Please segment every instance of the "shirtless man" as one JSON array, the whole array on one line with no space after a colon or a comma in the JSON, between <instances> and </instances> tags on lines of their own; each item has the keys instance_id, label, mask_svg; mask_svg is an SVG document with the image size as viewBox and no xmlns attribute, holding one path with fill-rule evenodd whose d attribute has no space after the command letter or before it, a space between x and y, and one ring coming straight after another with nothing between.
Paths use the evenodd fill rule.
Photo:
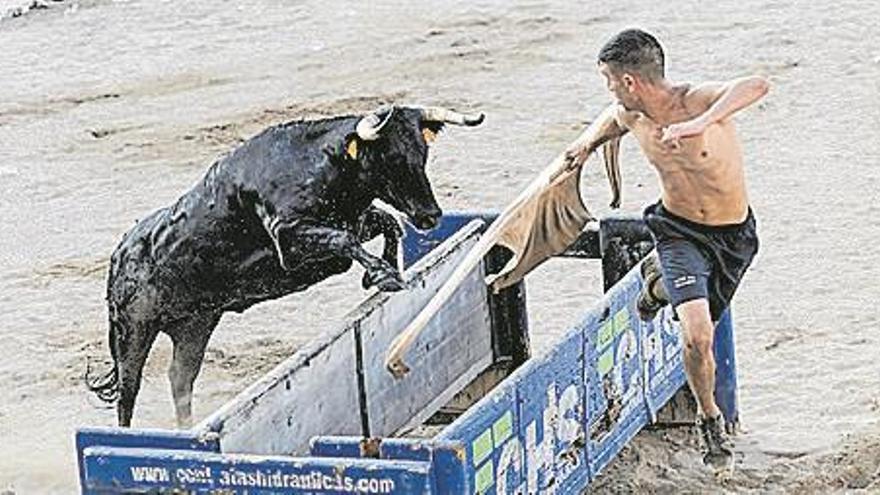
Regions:
<instances>
[{"instance_id":1,"label":"shirtless man","mask_svg":"<svg viewBox=\"0 0 880 495\"><path fill-rule=\"evenodd\" d=\"M605 44L598 55L598 68L616 102L599 115L599 135L585 133L567 152L568 166L577 167L604 142L631 132L660 177L662 199L644 210L644 218L654 238L665 290L683 329L685 369L689 384L698 402L699 423L706 452L704 462L717 469L733 468L733 450L725 431L723 416L714 400L715 368L713 353L714 326L728 305L742 277L758 249L755 222L747 197L741 151L732 118L734 113L754 103L768 92L768 82L760 77L747 77L723 83L713 82L694 85L673 83L665 78L663 49L653 36L641 30L631 29L620 32Z\"/></svg>"}]
</instances>

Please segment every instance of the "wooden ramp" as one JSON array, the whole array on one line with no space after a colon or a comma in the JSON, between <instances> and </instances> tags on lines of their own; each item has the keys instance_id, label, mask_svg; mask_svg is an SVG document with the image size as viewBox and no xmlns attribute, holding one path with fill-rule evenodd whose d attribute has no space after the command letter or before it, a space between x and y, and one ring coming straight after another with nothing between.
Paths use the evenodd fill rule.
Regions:
<instances>
[{"instance_id":1,"label":"wooden ramp","mask_svg":"<svg viewBox=\"0 0 880 495\"><path fill-rule=\"evenodd\" d=\"M652 248L638 219L615 217L602 220L601 228L585 231L564 255L601 259L608 291L603 298L571 311L582 315L578 323L555 342L551 351L539 359L528 359L525 291L521 284L493 294L485 289L484 276L504 263L495 252L481 262L422 332L409 352L421 364L403 379L395 379L384 369L384 353L391 341L421 309L475 243L491 214L462 214L445 216L440 227L427 235L409 232L405 253L411 290L393 294L375 294L355 309L341 327L328 330L322 337L292 356L191 430L173 431L85 427L76 434L82 493L188 491L203 493L416 493L441 494L504 493L581 493L636 433L661 417L675 418L681 412L664 408L684 386L679 331L667 307L652 322L640 322L633 304L641 286L636 264ZM718 399L729 422L736 423L736 396L731 324L728 314L717 329ZM394 438L427 420L433 421L450 419L432 438Z\"/></svg>"}]
</instances>

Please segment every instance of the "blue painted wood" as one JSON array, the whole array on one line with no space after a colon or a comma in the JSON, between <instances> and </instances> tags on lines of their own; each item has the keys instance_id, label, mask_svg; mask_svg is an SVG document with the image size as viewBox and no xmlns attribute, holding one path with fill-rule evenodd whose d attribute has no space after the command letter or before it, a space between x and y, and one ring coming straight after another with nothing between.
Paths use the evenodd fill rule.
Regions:
<instances>
[{"instance_id":1,"label":"blue painted wood","mask_svg":"<svg viewBox=\"0 0 880 495\"><path fill-rule=\"evenodd\" d=\"M524 463L522 493L576 493L588 482L586 442L585 393L584 329L574 328L549 352L541 358L529 362L520 370L516 381L519 411L519 437L524 439Z\"/></svg>"},{"instance_id":2,"label":"blue painted wood","mask_svg":"<svg viewBox=\"0 0 880 495\"><path fill-rule=\"evenodd\" d=\"M714 345L714 355L716 363L716 379L715 400L729 425L738 425L739 418L734 335L731 313L729 309L724 313L716 326Z\"/></svg>"},{"instance_id":3,"label":"blue painted wood","mask_svg":"<svg viewBox=\"0 0 880 495\"><path fill-rule=\"evenodd\" d=\"M682 360L682 342L680 325L673 320L673 309L668 306L661 310L652 322L642 323L642 348L643 360L647 377L647 391L646 396L650 413L653 419L659 411L686 383Z\"/></svg>"},{"instance_id":4,"label":"blue painted wood","mask_svg":"<svg viewBox=\"0 0 880 495\"><path fill-rule=\"evenodd\" d=\"M380 453L380 458L387 459L422 461L431 461L435 446L434 442L428 441L399 438L382 439L379 449Z\"/></svg>"},{"instance_id":5,"label":"blue painted wood","mask_svg":"<svg viewBox=\"0 0 880 495\"><path fill-rule=\"evenodd\" d=\"M587 385L590 389L590 396L595 402L589 422L590 471L592 476L597 475L620 450L650 420L646 400L640 334L640 322L634 305L641 283L637 266L608 292L600 304L602 315L597 325L584 329L589 337L585 342Z\"/></svg>"},{"instance_id":6,"label":"blue painted wood","mask_svg":"<svg viewBox=\"0 0 880 495\"><path fill-rule=\"evenodd\" d=\"M428 231L422 231L415 229L409 222L404 222L404 237L402 242L403 260L404 267L408 268L434 249L460 229L475 219L482 219L485 225L489 225L499 214L488 212L465 212L453 211L445 213L440 219L436 227Z\"/></svg>"},{"instance_id":7,"label":"blue painted wood","mask_svg":"<svg viewBox=\"0 0 880 495\"><path fill-rule=\"evenodd\" d=\"M522 483L524 476L523 452L525 443L518 433L521 431L515 373L512 377L498 385L491 394L485 397L437 436L437 440L459 443L465 446L466 458L464 467L467 481L465 493L513 493Z\"/></svg>"},{"instance_id":8,"label":"blue painted wood","mask_svg":"<svg viewBox=\"0 0 880 495\"><path fill-rule=\"evenodd\" d=\"M466 449L463 444L451 442L436 442L432 452L432 467L433 473L432 480L434 492L438 494L466 494L470 492L470 486L466 468L467 458Z\"/></svg>"},{"instance_id":9,"label":"blue painted wood","mask_svg":"<svg viewBox=\"0 0 880 495\"><path fill-rule=\"evenodd\" d=\"M362 443L365 439L357 437L335 436L322 436L313 438L310 442L310 455L315 457L362 458Z\"/></svg>"},{"instance_id":10,"label":"blue painted wood","mask_svg":"<svg viewBox=\"0 0 880 495\"><path fill-rule=\"evenodd\" d=\"M211 490L227 490L233 493L262 494L291 493L379 493L414 494L431 493L430 464L425 462L374 460L370 459L334 459L307 457L299 458L220 454L168 450L91 447L84 451L84 462L86 474L85 493L117 492L121 489L158 491L179 488L205 493Z\"/></svg>"},{"instance_id":11,"label":"blue painted wood","mask_svg":"<svg viewBox=\"0 0 880 495\"><path fill-rule=\"evenodd\" d=\"M467 445L468 460L465 469L473 493L579 493L651 419L685 382L681 359L680 329L672 319L671 309L664 309L653 322L641 322L634 305L642 286L637 267L626 274L553 348L546 356L526 363L439 435L438 439L458 441ZM499 419L507 417L507 424L513 425L513 435L504 434Z\"/></svg>"},{"instance_id":12,"label":"blue painted wood","mask_svg":"<svg viewBox=\"0 0 880 495\"><path fill-rule=\"evenodd\" d=\"M81 428L76 432L75 440L80 481L81 486L85 486L85 473L83 463L83 453L86 448L97 446L187 450L207 452L220 452L219 439L214 435L201 435L188 431L182 431L151 429L109 428Z\"/></svg>"},{"instance_id":13,"label":"blue painted wood","mask_svg":"<svg viewBox=\"0 0 880 495\"><path fill-rule=\"evenodd\" d=\"M394 438L370 439L378 443L379 459L427 462L431 464L431 480L433 493L446 494L455 494L466 493L467 481L465 474L466 448L460 443ZM312 441L312 455L317 456L358 458L363 456L363 439L348 437L319 437Z\"/></svg>"},{"instance_id":14,"label":"blue painted wood","mask_svg":"<svg viewBox=\"0 0 880 495\"><path fill-rule=\"evenodd\" d=\"M434 492L440 494L460 494L468 492L465 464L467 460L467 452L465 447L462 443L391 438L382 440L380 447L380 458L387 459L421 461L430 462L432 467L432 480Z\"/></svg>"}]
</instances>

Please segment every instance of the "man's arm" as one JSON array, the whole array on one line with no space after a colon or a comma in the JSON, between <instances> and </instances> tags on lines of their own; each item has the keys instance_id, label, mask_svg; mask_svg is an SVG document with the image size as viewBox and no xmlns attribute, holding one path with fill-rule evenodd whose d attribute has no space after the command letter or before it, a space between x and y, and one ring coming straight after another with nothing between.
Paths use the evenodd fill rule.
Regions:
<instances>
[{"instance_id":1,"label":"man's arm","mask_svg":"<svg viewBox=\"0 0 880 495\"><path fill-rule=\"evenodd\" d=\"M711 124L723 121L738 111L752 104L762 98L769 90L769 83L765 78L758 76L751 76L730 81L726 83L706 83L695 88L691 96L708 108L705 112L690 120L668 126L664 131L662 138L663 142L670 142L681 138L699 135Z\"/></svg>"},{"instance_id":2,"label":"man's arm","mask_svg":"<svg viewBox=\"0 0 880 495\"><path fill-rule=\"evenodd\" d=\"M591 153L604 143L610 140L621 136L626 133L627 129L619 124L618 119L619 108L617 104L611 104L603 110L600 114L566 150L567 169L573 169L583 164Z\"/></svg>"}]
</instances>

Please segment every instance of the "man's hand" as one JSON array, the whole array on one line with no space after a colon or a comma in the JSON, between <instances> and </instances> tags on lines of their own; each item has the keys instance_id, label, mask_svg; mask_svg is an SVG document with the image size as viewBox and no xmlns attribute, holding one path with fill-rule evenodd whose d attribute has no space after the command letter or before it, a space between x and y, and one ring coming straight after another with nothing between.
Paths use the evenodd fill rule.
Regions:
<instances>
[{"instance_id":1,"label":"man's hand","mask_svg":"<svg viewBox=\"0 0 880 495\"><path fill-rule=\"evenodd\" d=\"M565 166L563 170L567 172L576 169L585 163L591 153L608 140L618 138L628 131L617 124L617 116L621 108L616 104L611 104L605 108L596 120L592 122L568 148L564 153Z\"/></svg>"},{"instance_id":2,"label":"man's hand","mask_svg":"<svg viewBox=\"0 0 880 495\"><path fill-rule=\"evenodd\" d=\"M577 143L565 151L565 170L569 171L575 169L583 164L587 159L591 151L589 147L580 143Z\"/></svg>"},{"instance_id":3,"label":"man's hand","mask_svg":"<svg viewBox=\"0 0 880 495\"><path fill-rule=\"evenodd\" d=\"M682 138L697 136L703 133L707 126L706 121L700 117L696 118L664 127L661 138L661 142L667 145L676 146Z\"/></svg>"}]
</instances>

